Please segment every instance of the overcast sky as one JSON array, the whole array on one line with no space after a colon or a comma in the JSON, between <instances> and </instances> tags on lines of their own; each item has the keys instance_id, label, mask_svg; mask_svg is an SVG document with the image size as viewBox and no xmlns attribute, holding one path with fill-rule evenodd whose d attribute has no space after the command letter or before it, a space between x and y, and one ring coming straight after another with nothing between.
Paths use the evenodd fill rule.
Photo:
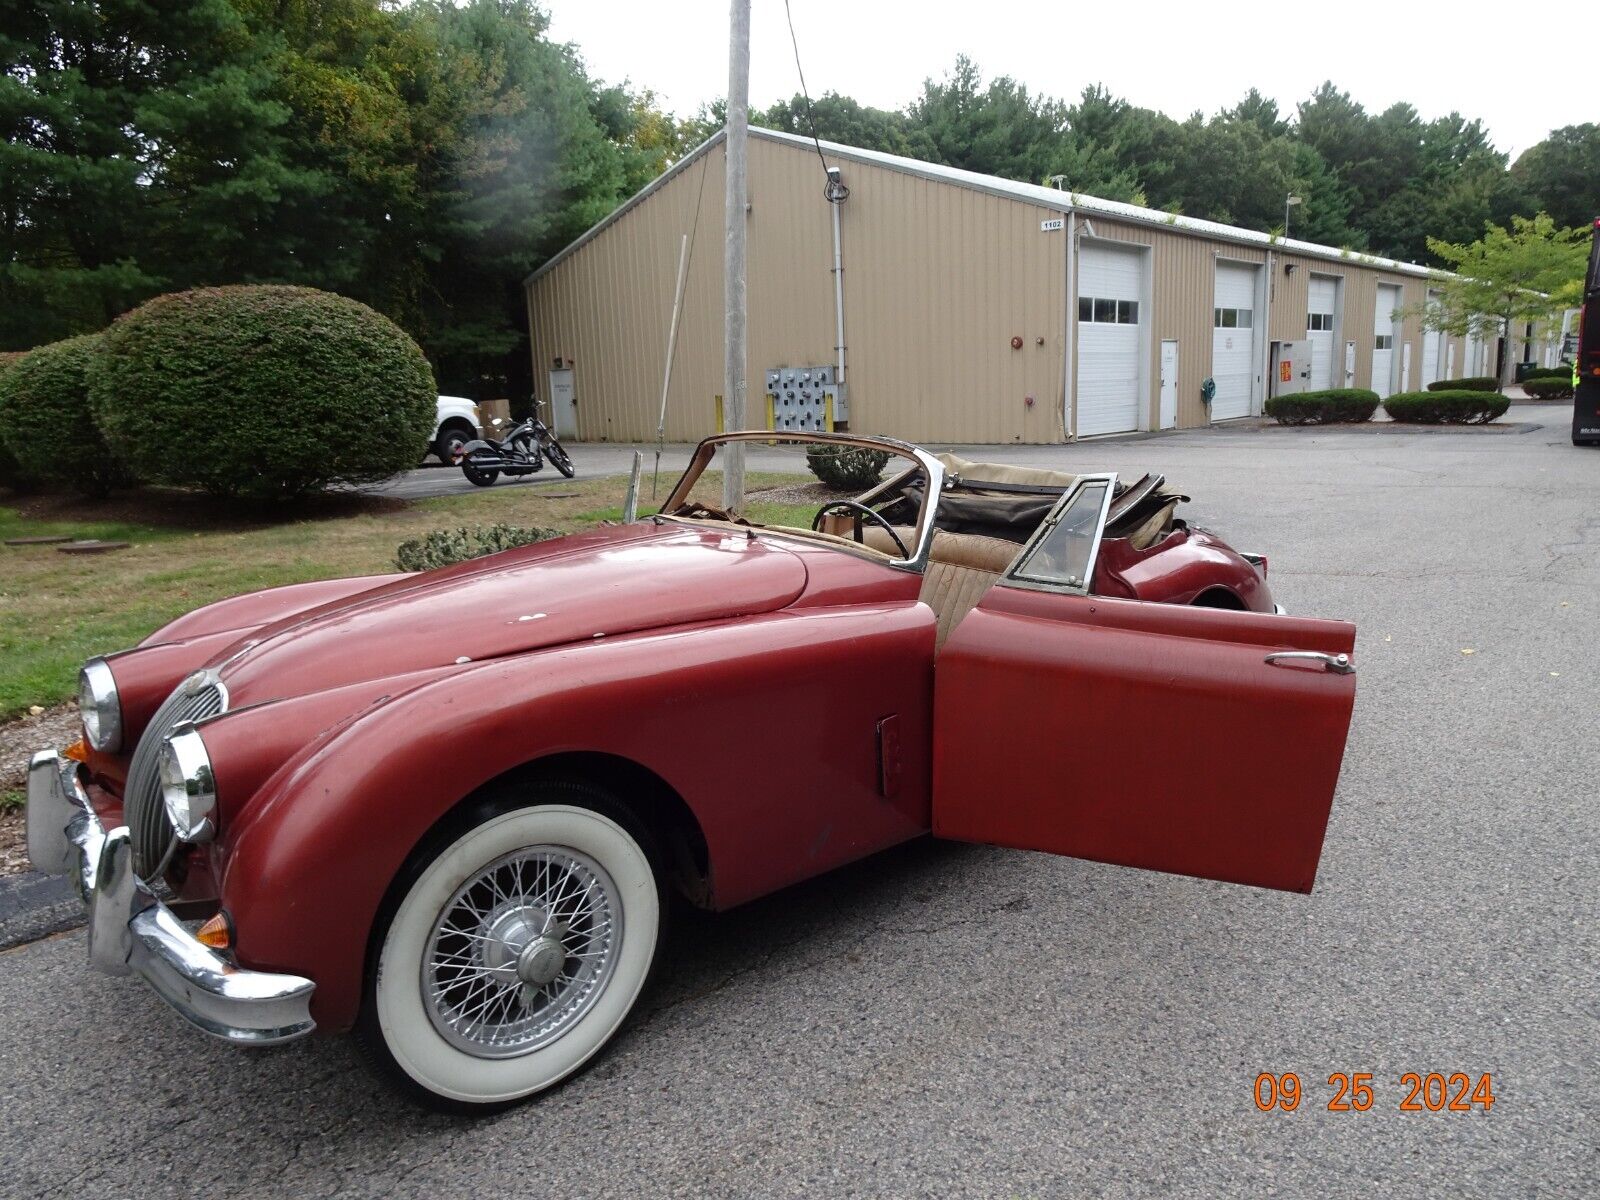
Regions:
<instances>
[{"instance_id":1,"label":"overcast sky","mask_svg":"<svg viewBox=\"0 0 1600 1200\"><path fill-rule=\"evenodd\" d=\"M1498 148L1514 156L1559 126L1595 119L1595 107L1579 57L1540 39L1552 29L1543 10L1469 3L1437 6L1394 0L1345 0L1325 6L1243 0L1221 5L1150 0L1085 6L1022 0L928 0L916 5L887 0L790 0L811 94L835 90L872 106L899 109L918 94L924 77L943 75L964 52L990 77L1010 74L1037 92L1072 99L1087 83L1102 82L1119 96L1181 119L1197 108L1211 115L1255 86L1289 111L1327 77L1373 112L1403 99L1428 119L1455 110L1484 120ZM666 108L684 116L726 92L728 0L547 0L555 39L577 43L593 76L654 90ZM751 103L763 107L799 91L782 0L752 0ZM1521 71L1519 55L1540 66Z\"/></svg>"}]
</instances>

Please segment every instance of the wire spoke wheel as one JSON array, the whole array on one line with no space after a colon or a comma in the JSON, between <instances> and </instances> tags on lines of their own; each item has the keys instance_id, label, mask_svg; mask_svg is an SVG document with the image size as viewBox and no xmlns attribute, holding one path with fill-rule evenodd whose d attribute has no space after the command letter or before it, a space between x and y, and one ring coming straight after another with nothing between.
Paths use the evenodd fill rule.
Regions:
<instances>
[{"instance_id":1,"label":"wire spoke wheel","mask_svg":"<svg viewBox=\"0 0 1600 1200\"><path fill-rule=\"evenodd\" d=\"M581 781L543 780L534 783L498 782L419 847L396 881L395 904L373 946L356 1034L364 1053L378 1070L412 1096L436 1107L477 1110L514 1102L554 1086L591 1063L627 1019L649 976L660 942L665 892L653 863L649 834L612 794Z\"/></svg>"},{"instance_id":2,"label":"wire spoke wheel","mask_svg":"<svg viewBox=\"0 0 1600 1200\"><path fill-rule=\"evenodd\" d=\"M566 848L544 845L509 853L484 867L457 890L438 917L423 963L421 984L429 1017L443 1038L468 1053L492 1059L524 1054L553 1042L582 1019L609 981L620 941L621 908L612 878L593 859Z\"/></svg>"}]
</instances>

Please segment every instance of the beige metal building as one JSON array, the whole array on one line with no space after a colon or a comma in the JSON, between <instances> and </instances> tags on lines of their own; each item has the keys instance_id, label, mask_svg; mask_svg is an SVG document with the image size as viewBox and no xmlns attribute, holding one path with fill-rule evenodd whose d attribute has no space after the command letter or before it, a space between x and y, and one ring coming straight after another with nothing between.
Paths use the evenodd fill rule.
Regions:
<instances>
[{"instance_id":1,"label":"beige metal building","mask_svg":"<svg viewBox=\"0 0 1600 1200\"><path fill-rule=\"evenodd\" d=\"M821 150L850 191L842 204L824 198L824 166L811 140L753 127L749 146L748 319L749 424L756 425L784 421L786 393L799 388L834 416L852 429L935 443L1046 443L1135 430L1196 426L1261 413L1264 398L1284 390L1369 386L1384 396L1444 378L1493 372L1495 345L1426 331L1419 315L1393 315L1424 300L1430 272L1407 264L827 142ZM723 381L722 208L724 157L719 133L530 276L526 288L535 376L563 437L644 442L655 437L680 254L687 251L682 312L666 410L665 438L691 441L717 430ZM843 281L837 294L834 279L836 229Z\"/></svg>"}]
</instances>

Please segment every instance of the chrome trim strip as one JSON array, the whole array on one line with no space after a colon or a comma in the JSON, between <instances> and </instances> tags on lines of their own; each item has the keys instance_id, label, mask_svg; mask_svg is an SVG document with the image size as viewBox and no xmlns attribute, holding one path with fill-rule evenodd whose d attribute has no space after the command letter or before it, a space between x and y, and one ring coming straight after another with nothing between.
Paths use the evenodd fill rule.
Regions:
<instances>
[{"instance_id":1,"label":"chrome trim strip","mask_svg":"<svg viewBox=\"0 0 1600 1200\"><path fill-rule=\"evenodd\" d=\"M187 1021L211 1036L239 1045L270 1045L303 1037L316 1027L308 1009L315 983L299 976L241 969L197 940L134 872L130 833L124 825L105 832L82 786L79 764L44 750L30 760L27 799L28 849L35 868L50 874L72 874L89 910L88 934L90 966L109 974L137 974Z\"/></svg>"}]
</instances>

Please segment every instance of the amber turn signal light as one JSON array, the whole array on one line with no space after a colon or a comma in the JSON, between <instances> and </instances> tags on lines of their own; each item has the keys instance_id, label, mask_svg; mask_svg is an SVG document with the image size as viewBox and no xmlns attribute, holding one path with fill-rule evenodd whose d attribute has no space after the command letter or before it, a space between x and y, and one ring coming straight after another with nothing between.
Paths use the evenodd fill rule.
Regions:
<instances>
[{"instance_id":1,"label":"amber turn signal light","mask_svg":"<svg viewBox=\"0 0 1600 1200\"><path fill-rule=\"evenodd\" d=\"M213 949L224 950L230 948L232 933L230 923L226 913L219 911L196 931L195 937L203 944Z\"/></svg>"},{"instance_id":2,"label":"amber turn signal light","mask_svg":"<svg viewBox=\"0 0 1600 1200\"><path fill-rule=\"evenodd\" d=\"M80 737L63 749L62 756L70 760L80 762L86 762L88 749L84 740Z\"/></svg>"}]
</instances>

